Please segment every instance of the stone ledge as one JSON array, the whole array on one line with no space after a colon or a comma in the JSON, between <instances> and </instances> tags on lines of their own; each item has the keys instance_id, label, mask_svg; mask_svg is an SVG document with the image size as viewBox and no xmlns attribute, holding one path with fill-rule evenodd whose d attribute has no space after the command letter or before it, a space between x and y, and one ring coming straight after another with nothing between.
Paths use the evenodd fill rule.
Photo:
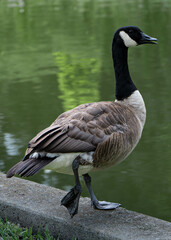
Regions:
<instances>
[{"instance_id":1,"label":"stone ledge","mask_svg":"<svg viewBox=\"0 0 171 240\"><path fill-rule=\"evenodd\" d=\"M37 232L38 226L41 226L43 230L47 226L51 234L56 238L59 234L62 239L66 239L70 240L74 237L80 240L95 240L99 239L106 240L160 240L171 240L171 223L155 218L121 208L114 211L99 211L95 210L90 207L90 198L81 198L79 209L79 213L71 220L68 213L64 207L60 206L60 202L62 198L66 193L64 191L50 187L14 177L10 179L7 179L4 174L0 173L0 217L17 224L18 223L24 227L33 227L33 231Z\"/></svg>"}]
</instances>

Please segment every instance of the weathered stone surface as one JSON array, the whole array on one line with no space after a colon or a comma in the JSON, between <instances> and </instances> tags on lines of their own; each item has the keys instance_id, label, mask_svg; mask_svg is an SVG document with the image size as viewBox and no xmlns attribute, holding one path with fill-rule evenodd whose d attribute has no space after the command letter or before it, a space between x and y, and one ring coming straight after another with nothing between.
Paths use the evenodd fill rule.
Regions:
<instances>
[{"instance_id":1,"label":"weathered stone surface","mask_svg":"<svg viewBox=\"0 0 171 240\"><path fill-rule=\"evenodd\" d=\"M149 240L160 240L171 240L171 223L135 212L129 211L123 208L119 208L114 211L97 211L90 207L90 198L81 198L79 208L79 212L72 220L70 217L66 209L60 205L60 201L66 193L64 191L29 181L17 178L6 179L4 174L0 173L0 217L4 219L6 218L13 223L18 223L24 227L32 227L35 232L41 224L43 229L47 226L51 234L56 238L59 234L62 239L66 239L70 240L74 237L80 240L94 240L98 239L107 240Z\"/></svg>"}]
</instances>

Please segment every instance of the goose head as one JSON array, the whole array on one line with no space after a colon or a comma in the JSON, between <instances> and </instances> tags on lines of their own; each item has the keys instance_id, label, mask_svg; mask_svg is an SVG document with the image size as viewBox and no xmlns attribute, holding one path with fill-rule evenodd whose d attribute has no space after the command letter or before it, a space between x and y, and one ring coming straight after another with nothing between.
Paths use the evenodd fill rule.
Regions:
<instances>
[{"instance_id":1,"label":"goose head","mask_svg":"<svg viewBox=\"0 0 171 240\"><path fill-rule=\"evenodd\" d=\"M142 32L138 27L134 26L127 26L125 27L119 28L116 32L114 36L114 41L119 45L124 46L128 48L128 47L137 46L143 44L156 44L157 39L149 36Z\"/></svg>"}]
</instances>

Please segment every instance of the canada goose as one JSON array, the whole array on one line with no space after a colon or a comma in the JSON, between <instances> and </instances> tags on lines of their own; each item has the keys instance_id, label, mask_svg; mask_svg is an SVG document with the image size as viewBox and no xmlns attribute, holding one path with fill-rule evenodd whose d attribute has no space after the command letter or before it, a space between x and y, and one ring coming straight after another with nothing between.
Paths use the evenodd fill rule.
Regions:
<instances>
[{"instance_id":1,"label":"canada goose","mask_svg":"<svg viewBox=\"0 0 171 240\"><path fill-rule=\"evenodd\" d=\"M39 133L30 141L23 160L18 163L8 171L7 176L9 178L16 174L22 177L27 177L36 174L40 169L44 168L67 174L74 174L75 180L75 185L64 197L61 202L68 210L71 217L77 214L81 189L79 175L83 175L84 180L90 194L92 204L95 209L107 210L116 208L121 205L117 203L111 203L103 201L99 203L93 192L91 185L91 178L88 174L89 171L105 168L119 163L125 159L132 151L140 140L146 117L146 108L142 97L131 79L128 68L127 57L128 48L134 46L145 44L155 44L156 39L145 34L137 27L133 26L121 27L115 32L112 45L112 52L116 81L116 101L98 102L90 103L81 105L60 115L50 126Z\"/></svg>"}]
</instances>

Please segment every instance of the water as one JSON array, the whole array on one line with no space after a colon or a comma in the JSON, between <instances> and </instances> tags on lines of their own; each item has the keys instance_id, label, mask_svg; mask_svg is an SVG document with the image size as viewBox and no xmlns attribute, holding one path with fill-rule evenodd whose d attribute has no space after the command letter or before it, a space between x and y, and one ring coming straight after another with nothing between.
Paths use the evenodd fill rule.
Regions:
<instances>
[{"instance_id":1,"label":"water","mask_svg":"<svg viewBox=\"0 0 171 240\"><path fill-rule=\"evenodd\" d=\"M140 0L119 1L109 0L84 0L80 1L54 0L31 0L27 1L21 0L10 0L6 1L0 0L0 7L0 148L0 171L6 173L9 168L22 159L28 142L38 132L51 124L59 114L82 103L114 99L114 78L111 54L111 44L114 31L119 27L127 25L137 25L146 33L159 39L159 45L146 45L134 48L129 51L129 64L132 78L142 94L146 104L147 112L147 120L141 141L134 151L122 164L100 172L92 173L94 191L99 199L118 202L128 209L171 221L171 184L170 137L171 129L170 122L171 116L170 111L171 63L171 50L170 46L171 38L171 0L158 0L154 1ZM28 179L33 181L67 190L75 183L73 177L46 171L42 171L35 176ZM84 186L82 196L89 196Z\"/></svg>"}]
</instances>

